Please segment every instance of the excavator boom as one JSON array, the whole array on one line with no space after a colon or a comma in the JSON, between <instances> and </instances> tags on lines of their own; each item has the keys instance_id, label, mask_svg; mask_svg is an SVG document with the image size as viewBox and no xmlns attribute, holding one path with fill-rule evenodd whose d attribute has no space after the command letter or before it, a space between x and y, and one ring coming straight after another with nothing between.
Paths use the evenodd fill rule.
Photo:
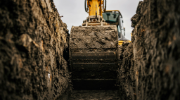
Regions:
<instances>
[{"instance_id":1,"label":"excavator boom","mask_svg":"<svg viewBox=\"0 0 180 100\"><path fill-rule=\"evenodd\" d=\"M104 4L103 6L104 2L104 0L87 0L87 2L85 2L85 6L87 10L86 10L89 14L89 16L94 16L98 15L102 16L103 8ZM87 11L88 10L90 11Z\"/></svg>"}]
</instances>

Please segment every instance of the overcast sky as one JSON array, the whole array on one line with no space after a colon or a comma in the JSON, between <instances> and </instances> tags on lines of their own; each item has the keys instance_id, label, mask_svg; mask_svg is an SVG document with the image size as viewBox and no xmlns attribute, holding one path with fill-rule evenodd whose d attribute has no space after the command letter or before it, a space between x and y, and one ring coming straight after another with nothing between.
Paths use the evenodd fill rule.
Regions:
<instances>
[{"instance_id":1,"label":"overcast sky","mask_svg":"<svg viewBox=\"0 0 180 100\"><path fill-rule=\"evenodd\" d=\"M67 24L69 31L70 31L72 26L78 26L82 25L84 19L85 20L87 16L88 18L88 14L85 12L84 7L84 1L86 0L54 0L54 2L58 11L61 17L62 15L65 17L62 17L63 22ZM131 39L131 32L133 28L131 26L131 20L130 20L132 16L136 13L136 11L139 1L144 1L142 0L107 0L107 6L106 10L119 10L123 16L124 22L124 26L126 29L126 36L124 36L128 39Z\"/></svg>"}]
</instances>

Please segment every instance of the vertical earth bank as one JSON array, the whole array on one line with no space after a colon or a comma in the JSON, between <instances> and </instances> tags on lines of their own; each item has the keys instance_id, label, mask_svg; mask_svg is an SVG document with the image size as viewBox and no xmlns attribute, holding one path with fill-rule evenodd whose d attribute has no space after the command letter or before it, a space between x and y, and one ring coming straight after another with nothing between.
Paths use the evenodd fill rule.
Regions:
<instances>
[{"instance_id":1,"label":"vertical earth bank","mask_svg":"<svg viewBox=\"0 0 180 100\"><path fill-rule=\"evenodd\" d=\"M53 0L2 0L0 3L0 99L3 100L52 100L58 97L68 89L69 79L68 66L68 46L69 36L67 28L67 24L63 23L53 2Z\"/></svg>"}]
</instances>

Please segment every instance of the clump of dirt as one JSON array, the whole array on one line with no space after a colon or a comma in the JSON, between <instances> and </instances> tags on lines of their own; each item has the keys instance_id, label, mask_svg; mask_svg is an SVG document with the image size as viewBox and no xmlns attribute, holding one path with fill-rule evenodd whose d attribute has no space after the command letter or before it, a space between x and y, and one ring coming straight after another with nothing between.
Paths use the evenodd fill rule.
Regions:
<instances>
[{"instance_id":1,"label":"clump of dirt","mask_svg":"<svg viewBox=\"0 0 180 100\"><path fill-rule=\"evenodd\" d=\"M109 26L105 27L98 26L94 27L73 27L71 31L70 44L70 48L81 48L86 49L97 48L101 48L110 49L117 48L117 42L118 42L117 40L118 36L117 38L117 33L116 26Z\"/></svg>"},{"instance_id":2,"label":"clump of dirt","mask_svg":"<svg viewBox=\"0 0 180 100\"><path fill-rule=\"evenodd\" d=\"M69 36L66 24L62 22L52 0L42 0L38 1L32 0L4 0L0 2L0 56L0 99L3 100L51 100L56 98L62 94L68 87L69 82L68 63L68 41Z\"/></svg>"}]
</instances>

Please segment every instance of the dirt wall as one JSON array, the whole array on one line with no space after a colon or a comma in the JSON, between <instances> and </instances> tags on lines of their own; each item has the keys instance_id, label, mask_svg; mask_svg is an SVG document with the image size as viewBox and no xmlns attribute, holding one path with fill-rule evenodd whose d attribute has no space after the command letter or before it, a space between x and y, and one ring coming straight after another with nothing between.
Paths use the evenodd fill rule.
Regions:
<instances>
[{"instance_id":1,"label":"dirt wall","mask_svg":"<svg viewBox=\"0 0 180 100\"><path fill-rule=\"evenodd\" d=\"M130 100L134 99L134 98L133 94L134 96L135 87L134 70L134 66L133 51L133 47L132 43L125 42L127 43L123 43L122 46L119 46L119 57L118 66L119 64L118 73L118 82L119 88L120 98L123 100Z\"/></svg>"},{"instance_id":2,"label":"dirt wall","mask_svg":"<svg viewBox=\"0 0 180 100\"><path fill-rule=\"evenodd\" d=\"M62 21L52 0L1 0L0 3L0 99L3 100L52 100L60 96L68 87L69 80L68 65L68 41L69 36L66 24L62 22Z\"/></svg>"},{"instance_id":3,"label":"dirt wall","mask_svg":"<svg viewBox=\"0 0 180 100\"><path fill-rule=\"evenodd\" d=\"M139 2L136 13L132 18L132 27L134 27L132 34L132 42L128 46L129 48L132 44L133 50L126 49L124 52L132 52L133 56L126 61L126 62L133 58L134 66L129 65L130 69L134 70L126 70L125 79L129 79L129 82L134 81L135 85L131 84L128 88L124 87L125 92L123 93L129 92L132 100L179 100L180 98L180 68L179 66L180 62L180 44L179 46L180 40L180 18L179 20L180 12L179 8L180 1L176 0L171 1L167 0L145 0ZM122 64L120 68L128 66L126 64ZM125 97L128 99L129 94L125 94ZM126 59L125 54L122 59ZM128 76L133 76L132 78ZM128 82L123 82L126 83Z\"/></svg>"}]
</instances>

